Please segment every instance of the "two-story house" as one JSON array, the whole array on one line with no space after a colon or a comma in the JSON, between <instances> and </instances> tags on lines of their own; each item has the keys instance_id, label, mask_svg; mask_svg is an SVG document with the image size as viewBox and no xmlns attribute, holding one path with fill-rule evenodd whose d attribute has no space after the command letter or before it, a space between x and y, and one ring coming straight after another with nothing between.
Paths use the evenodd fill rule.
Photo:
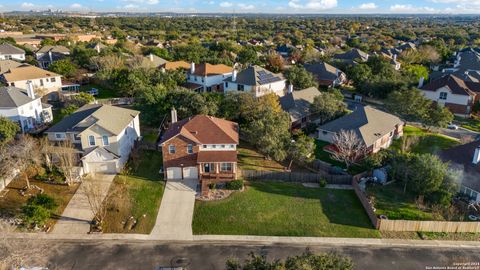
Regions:
<instances>
[{"instance_id":1,"label":"two-story house","mask_svg":"<svg viewBox=\"0 0 480 270\"><path fill-rule=\"evenodd\" d=\"M44 101L47 100L59 100L59 92L62 88L62 84L61 75L34 66L28 65L22 65L17 67L12 68L0 75L0 80L7 84L9 86L13 86L18 88L27 89L27 83L30 82L32 83L35 91L36 96L42 97Z\"/></svg>"},{"instance_id":2,"label":"two-story house","mask_svg":"<svg viewBox=\"0 0 480 270\"><path fill-rule=\"evenodd\" d=\"M238 73L234 69L232 76L231 76L224 80L224 93L231 91L248 92L252 93L256 97L260 97L270 93L274 93L279 96L283 96L285 92L286 88L286 80L282 74L276 74L269 71L261 67L257 66L251 66Z\"/></svg>"},{"instance_id":3,"label":"two-story house","mask_svg":"<svg viewBox=\"0 0 480 270\"><path fill-rule=\"evenodd\" d=\"M38 61L40 67L44 69L47 69L49 65L70 55L70 51L67 47L63 46L53 46L48 45L44 46L35 53L37 61Z\"/></svg>"},{"instance_id":4,"label":"two-story house","mask_svg":"<svg viewBox=\"0 0 480 270\"><path fill-rule=\"evenodd\" d=\"M24 61L25 59L25 52L24 50L7 43L3 43L5 44L0 44L0 60L11 60Z\"/></svg>"},{"instance_id":5,"label":"two-story house","mask_svg":"<svg viewBox=\"0 0 480 270\"><path fill-rule=\"evenodd\" d=\"M239 142L239 128L237 123L205 115L199 115L176 122L176 111L172 109L172 123L169 129L162 135L160 143L163 156L163 167L165 174L165 179L170 180L194 179L199 181L203 194L208 193L208 184L213 183L228 182L236 179L237 175L237 146Z\"/></svg>"},{"instance_id":6,"label":"two-story house","mask_svg":"<svg viewBox=\"0 0 480 270\"><path fill-rule=\"evenodd\" d=\"M13 121L18 123L23 133L37 130L53 120L51 105L42 103L40 97L35 96L32 84L29 82L27 90L22 89L10 86L6 87L0 87L0 115L8 118Z\"/></svg>"},{"instance_id":7,"label":"two-story house","mask_svg":"<svg viewBox=\"0 0 480 270\"><path fill-rule=\"evenodd\" d=\"M449 74L451 75L445 75L438 79L432 81L420 87L425 97L430 100L448 108L453 113L456 115L465 117L469 116L475 103L478 102L480 91L480 83L460 80L457 76Z\"/></svg>"},{"instance_id":8,"label":"two-story house","mask_svg":"<svg viewBox=\"0 0 480 270\"><path fill-rule=\"evenodd\" d=\"M230 67L222 64L214 65L208 63L204 63L200 64L191 63L190 69L187 73L187 87L193 90L201 92L223 92L223 80L232 75L233 71L233 67Z\"/></svg>"},{"instance_id":9,"label":"two-story house","mask_svg":"<svg viewBox=\"0 0 480 270\"><path fill-rule=\"evenodd\" d=\"M346 82L347 78L346 79L346 74L339 69L327 63L323 62L318 62L320 63L307 64L304 66L307 71L313 74L317 81L320 86L333 87L339 86Z\"/></svg>"},{"instance_id":10,"label":"two-story house","mask_svg":"<svg viewBox=\"0 0 480 270\"><path fill-rule=\"evenodd\" d=\"M72 114L66 117L46 131L49 141L54 142L69 140L80 150L81 160L83 167L84 173L101 173L114 174L120 172L124 165L128 160L131 151L140 135L139 111L109 105L93 104L87 104L82 107Z\"/></svg>"}]
</instances>

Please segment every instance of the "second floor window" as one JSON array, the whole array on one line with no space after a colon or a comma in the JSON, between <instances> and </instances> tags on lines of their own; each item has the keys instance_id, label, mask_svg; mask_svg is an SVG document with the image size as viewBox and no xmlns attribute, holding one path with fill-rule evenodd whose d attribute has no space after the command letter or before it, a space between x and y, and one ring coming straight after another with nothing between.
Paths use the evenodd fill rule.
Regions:
<instances>
[{"instance_id":1,"label":"second floor window","mask_svg":"<svg viewBox=\"0 0 480 270\"><path fill-rule=\"evenodd\" d=\"M56 139L64 139L65 138L65 134L61 133L56 133L55 136Z\"/></svg>"},{"instance_id":2,"label":"second floor window","mask_svg":"<svg viewBox=\"0 0 480 270\"><path fill-rule=\"evenodd\" d=\"M193 145L192 144L188 144L187 146L187 150L188 154L192 154L193 152Z\"/></svg>"},{"instance_id":3,"label":"second floor window","mask_svg":"<svg viewBox=\"0 0 480 270\"><path fill-rule=\"evenodd\" d=\"M223 172L231 172L232 170L232 163L221 163L220 170Z\"/></svg>"},{"instance_id":4,"label":"second floor window","mask_svg":"<svg viewBox=\"0 0 480 270\"><path fill-rule=\"evenodd\" d=\"M448 99L447 98L448 93L446 92L441 92L440 95L439 99L444 100Z\"/></svg>"},{"instance_id":5,"label":"second floor window","mask_svg":"<svg viewBox=\"0 0 480 270\"><path fill-rule=\"evenodd\" d=\"M91 135L88 137L89 141L89 145L91 146L95 146L95 137L92 135Z\"/></svg>"},{"instance_id":6,"label":"second floor window","mask_svg":"<svg viewBox=\"0 0 480 270\"><path fill-rule=\"evenodd\" d=\"M51 78L50 80L51 82L55 82L57 80L55 78Z\"/></svg>"},{"instance_id":7,"label":"second floor window","mask_svg":"<svg viewBox=\"0 0 480 270\"><path fill-rule=\"evenodd\" d=\"M237 86L237 90L240 91L244 91L244 85L242 85L238 84Z\"/></svg>"},{"instance_id":8,"label":"second floor window","mask_svg":"<svg viewBox=\"0 0 480 270\"><path fill-rule=\"evenodd\" d=\"M106 135L102 136L103 145L106 146L110 145L109 144L109 140L108 136L104 136Z\"/></svg>"},{"instance_id":9,"label":"second floor window","mask_svg":"<svg viewBox=\"0 0 480 270\"><path fill-rule=\"evenodd\" d=\"M175 154L176 150L175 145L169 145L169 153L171 154Z\"/></svg>"}]
</instances>

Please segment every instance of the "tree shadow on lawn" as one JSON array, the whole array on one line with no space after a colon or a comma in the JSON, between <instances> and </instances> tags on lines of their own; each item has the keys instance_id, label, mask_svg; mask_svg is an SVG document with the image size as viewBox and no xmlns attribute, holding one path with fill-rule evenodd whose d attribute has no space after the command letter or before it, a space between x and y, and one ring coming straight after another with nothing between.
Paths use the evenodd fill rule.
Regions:
<instances>
[{"instance_id":1,"label":"tree shadow on lawn","mask_svg":"<svg viewBox=\"0 0 480 270\"><path fill-rule=\"evenodd\" d=\"M374 229L364 209L353 190L347 190L320 188L307 188L297 183L292 183L269 181L254 181L249 183L257 190L266 193L268 193L295 198L311 200L318 200L322 212L326 217L330 223L372 229Z\"/></svg>"}]
</instances>

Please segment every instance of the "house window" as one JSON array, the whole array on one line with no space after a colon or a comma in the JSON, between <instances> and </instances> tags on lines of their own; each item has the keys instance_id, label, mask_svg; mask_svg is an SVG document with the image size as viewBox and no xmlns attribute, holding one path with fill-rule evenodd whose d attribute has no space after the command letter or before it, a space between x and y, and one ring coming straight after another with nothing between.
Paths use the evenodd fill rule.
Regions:
<instances>
[{"instance_id":1,"label":"house window","mask_svg":"<svg viewBox=\"0 0 480 270\"><path fill-rule=\"evenodd\" d=\"M219 146L223 149L225 149L227 147L224 145Z\"/></svg>"},{"instance_id":2,"label":"house window","mask_svg":"<svg viewBox=\"0 0 480 270\"><path fill-rule=\"evenodd\" d=\"M235 147L235 145L231 144L230 147L232 149L236 148Z\"/></svg>"},{"instance_id":3,"label":"house window","mask_svg":"<svg viewBox=\"0 0 480 270\"><path fill-rule=\"evenodd\" d=\"M44 84L43 79L40 79L40 86L44 86Z\"/></svg>"},{"instance_id":4,"label":"house window","mask_svg":"<svg viewBox=\"0 0 480 270\"><path fill-rule=\"evenodd\" d=\"M15 84L13 81L11 84L10 82L10 86L13 86L14 88Z\"/></svg>"},{"instance_id":5,"label":"house window","mask_svg":"<svg viewBox=\"0 0 480 270\"><path fill-rule=\"evenodd\" d=\"M446 92L441 92L440 95L439 99L444 100L448 99L447 98L448 93Z\"/></svg>"},{"instance_id":6,"label":"house window","mask_svg":"<svg viewBox=\"0 0 480 270\"><path fill-rule=\"evenodd\" d=\"M192 144L188 144L187 146L187 150L188 154L192 154L193 152L193 145Z\"/></svg>"},{"instance_id":7,"label":"house window","mask_svg":"<svg viewBox=\"0 0 480 270\"><path fill-rule=\"evenodd\" d=\"M202 80L202 83L206 81L205 80L202 76L201 82Z\"/></svg>"},{"instance_id":8,"label":"house window","mask_svg":"<svg viewBox=\"0 0 480 270\"><path fill-rule=\"evenodd\" d=\"M207 87L206 90L207 92L211 92L212 91L212 87Z\"/></svg>"},{"instance_id":9,"label":"house window","mask_svg":"<svg viewBox=\"0 0 480 270\"><path fill-rule=\"evenodd\" d=\"M215 164L213 163L205 163L203 167L204 170L202 170L206 173L211 173L215 172Z\"/></svg>"},{"instance_id":10,"label":"house window","mask_svg":"<svg viewBox=\"0 0 480 270\"><path fill-rule=\"evenodd\" d=\"M52 82L56 82L56 79L52 77L50 80Z\"/></svg>"},{"instance_id":11,"label":"house window","mask_svg":"<svg viewBox=\"0 0 480 270\"><path fill-rule=\"evenodd\" d=\"M212 145L212 148L215 149L216 149L217 145Z\"/></svg>"},{"instance_id":12,"label":"house window","mask_svg":"<svg viewBox=\"0 0 480 270\"><path fill-rule=\"evenodd\" d=\"M91 146L95 146L95 137L92 135L91 135L88 137L89 141L89 145Z\"/></svg>"},{"instance_id":13,"label":"house window","mask_svg":"<svg viewBox=\"0 0 480 270\"><path fill-rule=\"evenodd\" d=\"M64 139L65 138L65 134L61 133L55 133L55 138L58 139Z\"/></svg>"},{"instance_id":14,"label":"house window","mask_svg":"<svg viewBox=\"0 0 480 270\"><path fill-rule=\"evenodd\" d=\"M208 146L207 145L203 145L203 147L205 150Z\"/></svg>"},{"instance_id":15,"label":"house window","mask_svg":"<svg viewBox=\"0 0 480 270\"><path fill-rule=\"evenodd\" d=\"M194 75L194 80L197 81L197 77L195 76Z\"/></svg>"},{"instance_id":16,"label":"house window","mask_svg":"<svg viewBox=\"0 0 480 270\"><path fill-rule=\"evenodd\" d=\"M175 154L176 150L176 149L175 145L169 145L169 153L171 154Z\"/></svg>"},{"instance_id":17,"label":"house window","mask_svg":"<svg viewBox=\"0 0 480 270\"><path fill-rule=\"evenodd\" d=\"M226 82L225 85L226 88L228 88L228 82Z\"/></svg>"},{"instance_id":18,"label":"house window","mask_svg":"<svg viewBox=\"0 0 480 270\"><path fill-rule=\"evenodd\" d=\"M222 172L231 172L232 170L232 163L221 163L221 168L220 168Z\"/></svg>"},{"instance_id":19,"label":"house window","mask_svg":"<svg viewBox=\"0 0 480 270\"><path fill-rule=\"evenodd\" d=\"M244 85L242 85L238 84L237 86L237 90L240 91L244 91Z\"/></svg>"},{"instance_id":20,"label":"house window","mask_svg":"<svg viewBox=\"0 0 480 270\"><path fill-rule=\"evenodd\" d=\"M110 145L109 144L109 140L108 136L104 135L105 136L102 136L103 145L106 146Z\"/></svg>"}]
</instances>

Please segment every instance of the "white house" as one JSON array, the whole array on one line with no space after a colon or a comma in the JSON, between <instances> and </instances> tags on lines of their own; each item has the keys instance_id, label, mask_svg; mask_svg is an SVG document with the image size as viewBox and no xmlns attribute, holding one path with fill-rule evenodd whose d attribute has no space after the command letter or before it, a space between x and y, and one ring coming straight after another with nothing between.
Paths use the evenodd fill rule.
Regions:
<instances>
[{"instance_id":1,"label":"white house","mask_svg":"<svg viewBox=\"0 0 480 270\"><path fill-rule=\"evenodd\" d=\"M187 73L187 88L197 91L204 92L223 92L223 80L232 75L233 71L233 68L222 64L216 65L205 63L199 64L191 63L190 69Z\"/></svg>"},{"instance_id":2,"label":"white house","mask_svg":"<svg viewBox=\"0 0 480 270\"><path fill-rule=\"evenodd\" d=\"M40 97L36 97L34 93L33 87L30 82L27 90L9 86L0 88L0 115L8 118L18 123L21 128L22 132L27 132L34 131L53 120L51 105L45 104L42 103Z\"/></svg>"},{"instance_id":3,"label":"white house","mask_svg":"<svg viewBox=\"0 0 480 270\"><path fill-rule=\"evenodd\" d=\"M224 80L224 92L236 91L245 92L249 92L255 95L255 97L260 97L270 93L274 93L279 96L283 96L285 94L286 86L286 79L280 74L275 74L261 67L257 66L251 66L246 69L238 73L234 69L232 76Z\"/></svg>"},{"instance_id":4,"label":"white house","mask_svg":"<svg viewBox=\"0 0 480 270\"><path fill-rule=\"evenodd\" d=\"M54 46L46 45L48 46L44 46L39 50L34 54L36 54L36 58L38 62L40 67L44 69L47 69L49 65L70 55L70 53L69 49L64 46Z\"/></svg>"},{"instance_id":5,"label":"white house","mask_svg":"<svg viewBox=\"0 0 480 270\"><path fill-rule=\"evenodd\" d=\"M62 88L62 84L61 75L34 66L28 65L23 65L11 69L4 73L0 75L0 79L8 85L16 87L23 89L27 89L27 82L32 82L36 95L41 97L45 97L44 100L55 100L59 98L59 92Z\"/></svg>"},{"instance_id":6,"label":"white house","mask_svg":"<svg viewBox=\"0 0 480 270\"><path fill-rule=\"evenodd\" d=\"M97 104L87 104L63 119L58 123L46 131L48 138L51 142L70 140L81 152L80 156L82 163L84 173L101 173L114 174L120 172L124 165L128 160L130 154L135 142L140 136L139 111L132 110L114 106Z\"/></svg>"},{"instance_id":7,"label":"white house","mask_svg":"<svg viewBox=\"0 0 480 270\"><path fill-rule=\"evenodd\" d=\"M0 60L11 60L24 61L25 59L25 52L24 50L7 43L3 43L5 44L0 44Z\"/></svg>"}]
</instances>

